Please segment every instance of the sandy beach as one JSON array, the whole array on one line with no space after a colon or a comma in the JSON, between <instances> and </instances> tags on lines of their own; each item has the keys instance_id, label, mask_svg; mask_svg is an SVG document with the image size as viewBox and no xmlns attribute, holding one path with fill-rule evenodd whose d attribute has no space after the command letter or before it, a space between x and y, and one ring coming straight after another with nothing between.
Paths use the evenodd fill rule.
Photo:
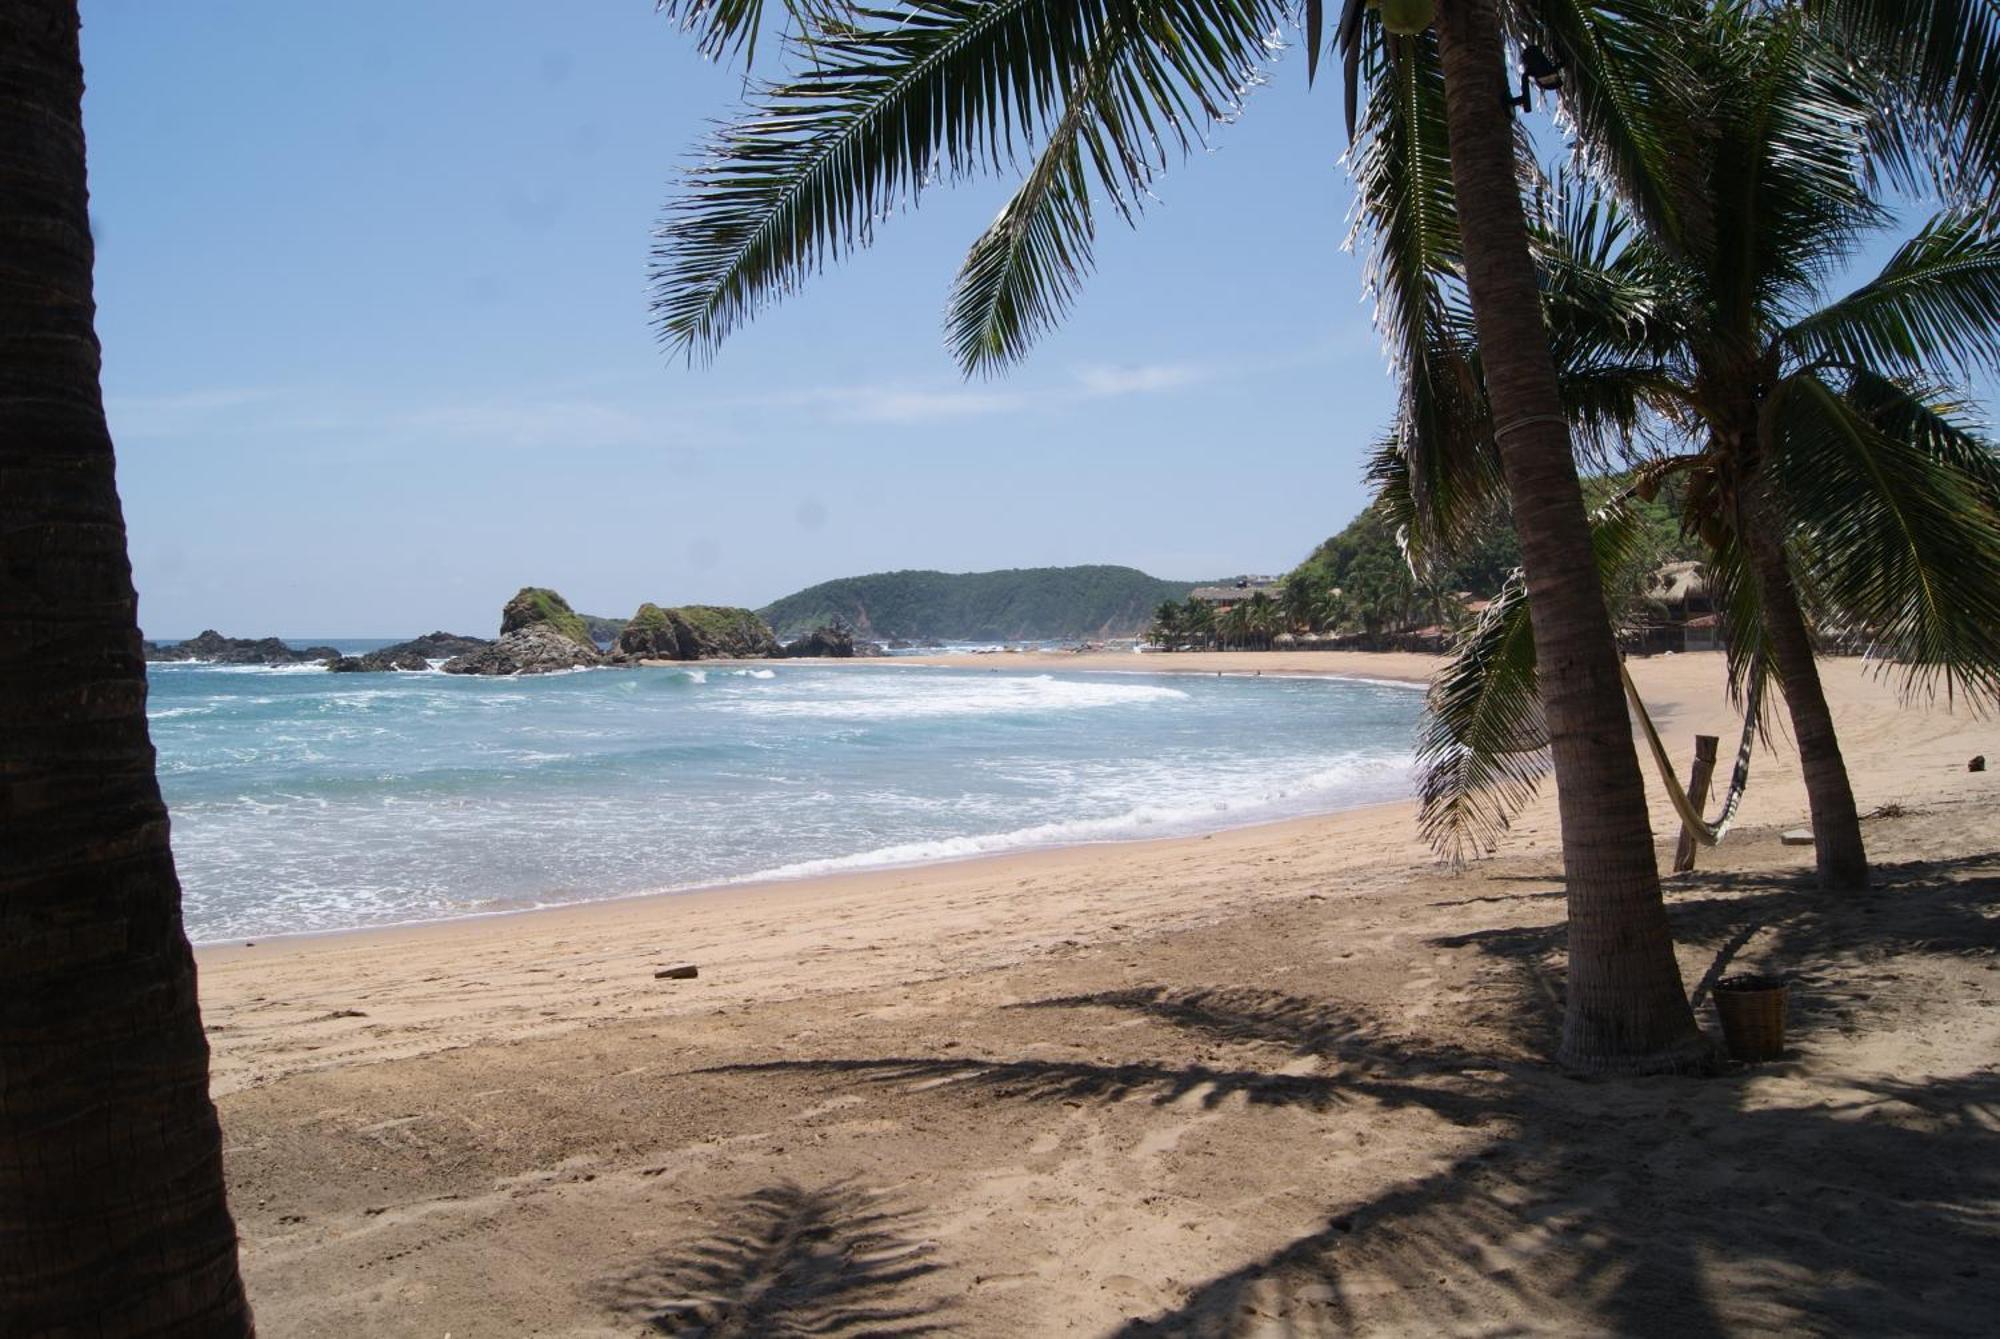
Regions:
<instances>
[{"instance_id":1,"label":"sandy beach","mask_svg":"<svg viewBox=\"0 0 2000 1339\"><path fill-rule=\"evenodd\" d=\"M1543 795L1496 858L1456 875L1430 862L1404 803L1179 839L1079 847L395 929L207 948L197 956L246 1275L264 1332L276 1335L1117 1334L1984 1332L2000 1309L2000 1072L2000 836L1991 773L1967 773L1971 754L2000 757L2000 725L1913 706L1858 661L1824 668L1879 876L1873 892L1835 900L1812 891L1809 849L1779 844L1806 809L1788 742L1759 753L1739 830L1669 889L1683 973L1711 1029L1707 984L1723 967L1783 969L1797 981L1790 1055L1716 1078L1580 1084L1543 1065L1561 987L1561 899L1552 797ZM1424 677L1425 656L1279 654L946 657L979 668ZM1735 737L1718 655L1635 660L1634 676L1683 766L1695 732ZM1655 787L1655 836L1668 852L1676 829ZM700 965L695 981L654 978L681 960Z\"/></svg>"}]
</instances>

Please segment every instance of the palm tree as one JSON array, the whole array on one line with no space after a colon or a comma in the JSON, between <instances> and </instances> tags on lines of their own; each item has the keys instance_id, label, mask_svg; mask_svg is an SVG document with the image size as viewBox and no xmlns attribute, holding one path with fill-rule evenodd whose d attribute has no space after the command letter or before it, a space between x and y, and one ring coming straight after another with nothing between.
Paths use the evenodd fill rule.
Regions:
<instances>
[{"instance_id":1,"label":"palm tree","mask_svg":"<svg viewBox=\"0 0 2000 1339\"><path fill-rule=\"evenodd\" d=\"M1352 607L1344 589L1330 587L1321 594L1315 605L1314 618L1317 625L1321 630L1330 633L1337 632L1352 619Z\"/></svg>"},{"instance_id":2,"label":"palm tree","mask_svg":"<svg viewBox=\"0 0 2000 1339\"><path fill-rule=\"evenodd\" d=\"M1870 633L1908 665L1907 688L1927 687L1938 678L1991 700L2000 686L2000 533L1992 507L2000 482L1992 455L1930 383L1936 366L2000 362L2000 240L1985 212L1948 208L1925 224L1873 281L1829 303L1819 287L1827 265L1888 220L1868 191L1866 144L1881 107L1875 78L1822 39L1800 11L1724 6L1690 29L1680 49L1702 81L1701 112L1671 130L1699 165L1676 181L1676 211L1712 221L1704 237L1675 243L1648 229L1631 240L1624 217L1594 194L1562 179L1541 192L1545 303L1571 414L1580 439L1602 443L1630 431L1648 410L1658 434L1682 450L1645 472L1644 495L1673 473L1685 474L1684 527L1708 544L1715 581L1731 611L1732 682L1754 667L1781 680L1810 795L1820 883L1831 889L1866 886L1867 867L1858 814L1812 654L1811 609ZM1487 415L1474 394L1445 407L1453 443L1479 440ZM1466 337L1439 322L1435 358L1479 362ZM1426 520L1398 486L1417 529L1449 529ZM1392 454L1386 473L1410 474Z\"/></svg>"},{"instance_id":3,"label":"palm tree","mask_svg":"<svg viewBox=\"0 0 2000 1339\"><path fill-rule=\"evenodd\" d=\"M789 79L763 88L749 116L719 133L665 222L655 270L655 310L663 342L691 357L705 355L763 304L794 289L826 260L870 240L876 222L932 181L1011 166L1016 146L1040 146L1020 188L966 257L949 304L947 341L967 372L990 372L1015 359L1066 310L1092 260L1092 185L1128 221L1140 210L1151 178L1210 125L1234 113L1290 14L1285 0L908 0L866 8L833 0L784 0L805 57ZM1437 38L1392 36L1361 0L1350 0L1339 30L1349 68L1389 85L1416 68L1441 71L1442 110L1419 154L1431 183L1450 182L1462 220L1464 283L1477 326L1533 603L1536 636L1553 671L1543 681L1560 785L1571 932L1563 1058L1578 1069L1680 1067L1703 1050L1678 974L1660 898L1640 771L1629 740L1613 636L1590 563L1590 532L1546 340L1515 171L1515 128L1505 100L1506 63L1497 0L1451 0L1439 9ZM1553 41L1597 53L1565 94L1580 120L1624 126L1665 67L1595 5L1570 5ZM753 0L667 0L666 10L699 29L710 52L732 51L753 33L764 8ZM1667 170L1659 147L1628 137L1626 165L1639 175ZM1308 0L1308 58L1319 57L1324 5ZM1379 53L1421 46L1435 61L1383 59Z\"/></svg>"},{"instance_id":4,"label":"palm tree","mask_svg":"<svg viewBox=\"0 0 2000 1339\"><path fill-rule=\"evenodd\" d=\"M1204 648L1212 644L1217 632L1217 618L1213 603L1207 600L1191 596L1182 606L1181 625L1184 640L1193 647Z\"/></svg>"},{"instance_id":5,"label":"palm tree","mask_svg":"<svg viewBox=\"0 0 2000 1339\"><path fill-rule=\"evenodd\" d=\"M1266 592L1255 591L1241 607L1245 609L1245 625L1252 639L1265 649L1269 649L1275 636L1283 627L1283 617L1280 604Z\"/></svg>"},{"instance_id":6,"label":"palm tree","mask_svg":"<svg viewBox=\"0 0 2000 1339\"><path fill-rule=\"evenodd\" d=\"M1179 602L1164 601L1157 607L1148 635L1148 639L1165 651L1178 649L1182 635L1183 607Z\"/></svg>"},{"instance_id":7,"label":"palm tree","mask_svg":"<svg viewBox=\"0 0 2000 1339\"><path fill-rule=\"evenodd\" d=\"M0 918L0 1309L10 1335L249 1335L252 1327L238 1272L235 1231L224 1196L219 1128L208 1094L208 1058L144 707L147 689L111 445L100 393L81 105L79 22L75 0L5 0L0 11L0 327L0 478L5 478L5 523L0 525Z\"/></svg>"},{"instance_id":8,"label":"palm tree","mask_svg":"<svg viewBox=\"0 0 2000 1339\"><path fill-rule=\"evenodd\" d=\"M1281 585L1279 598L1287 630L1297 633L1318 631L1321 625L1317 622L1324 590L1304 571L1295 571L1287 575Z\"/></svg>"}]
</instances>

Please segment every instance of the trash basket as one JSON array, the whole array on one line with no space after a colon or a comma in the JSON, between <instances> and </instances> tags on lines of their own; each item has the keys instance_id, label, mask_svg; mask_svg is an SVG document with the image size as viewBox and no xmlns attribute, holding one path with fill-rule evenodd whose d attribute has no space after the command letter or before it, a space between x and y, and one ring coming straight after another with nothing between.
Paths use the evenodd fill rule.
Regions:
<instances>
[{"instance_id":1,"label":"trash basket","mask_svg":"<svg viewBox=\"0 0 2000 1339\"><path fill-rule=\"evenodd\" d=\"M1738 1061L1753 1062L1778 1058L1784 1049L1789 984L1780 977L1746 975L1726 978L1716 984L1714 996L1728 1050Z\"/></svg>"}]
</instances>

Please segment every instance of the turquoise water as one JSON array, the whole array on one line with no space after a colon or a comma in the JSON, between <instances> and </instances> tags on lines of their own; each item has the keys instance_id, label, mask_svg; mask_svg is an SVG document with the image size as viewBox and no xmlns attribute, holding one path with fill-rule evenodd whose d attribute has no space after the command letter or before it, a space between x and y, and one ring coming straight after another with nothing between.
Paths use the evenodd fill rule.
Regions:
<instances>
[{"instance_id":1,"label":"turquoise water","mask_svg":"<svg viewBox=\"0 0 2000 1339\"><path fill-rule=\"evenodd\" d=\"M333 675L318 669L153 665L149 708L192 938L203 942L424 920L724 883L945 859L1027 847L1172 835L1354 806L1405 795L1420 694L1397 685L1268 677L1008 672L871 666L809 667L779 663L764 668L684 667L503 679L420 674Z\"/></svg>"}]
</instances>

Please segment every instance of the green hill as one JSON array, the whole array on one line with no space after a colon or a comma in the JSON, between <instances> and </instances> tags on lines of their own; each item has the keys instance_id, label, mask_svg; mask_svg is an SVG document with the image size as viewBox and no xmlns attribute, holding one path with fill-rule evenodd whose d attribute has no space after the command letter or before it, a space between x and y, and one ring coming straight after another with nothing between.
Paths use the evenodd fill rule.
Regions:
<instances>
[{"instance_id":1,"label":"green hill","mask_svg":"<svg viewBox=\"0 0 2000 1339\"><path fill-rule=\"evenodd\" d=\"M828 581L776 601L758 611L782 639L792 638L828 622L842 621L866 640L1006 642L1136 636L1148 624L1159 602L1184 598L1196 583L1161 580L1129 567L1096 565L953 574L934 571L897 571Z\"/></svg>"}]
</instances>

